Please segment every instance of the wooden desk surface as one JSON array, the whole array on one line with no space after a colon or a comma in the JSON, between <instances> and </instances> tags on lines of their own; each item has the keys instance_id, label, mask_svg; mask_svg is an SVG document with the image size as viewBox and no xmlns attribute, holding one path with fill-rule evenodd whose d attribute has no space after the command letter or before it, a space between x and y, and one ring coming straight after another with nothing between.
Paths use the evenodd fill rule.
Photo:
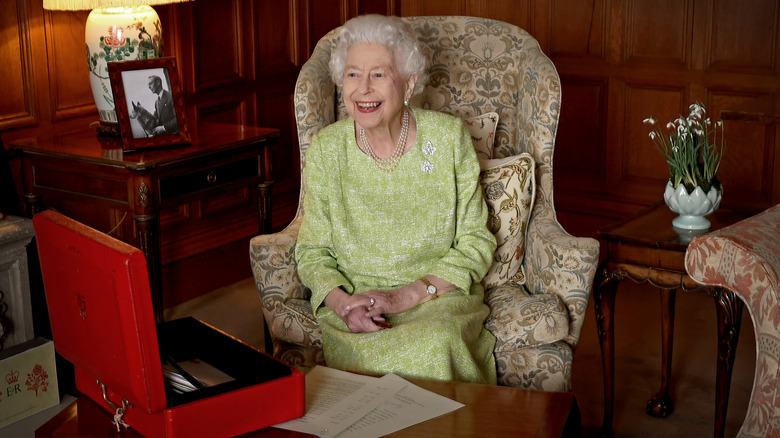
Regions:
<instances>
[{"instance_id":1,"label":"wooden desk surface","mask_svg":"<svg viewBox=\"0 0 780 438\"><path fill-rule=\"evenodd\" d=\"M667 249L679 251L684 253L691 239L696 235L707 233L735 223L750 216L750 214L722 209L717 210L707 217L712 223L711 227L705 230L683 230L672 226L672 220L677 216L664 202L661 201L597 232L599 237L609 242L627 243L646 247Z\"/></svg>"},{"instance_id":2,"label":"wooden desk surface","mask_svg":"<svg viewBox=\"0 0 780 438\"><path fill-rule=\"evenodd\" d=\"M386 436L398 438L429 437L435 438L500 436L513 437L558 437L579 435L580 419L579 409L573 393L565 393L530 391L516 388L455 382L446 382L409 379L414 384L465 404L463 408ZM132 429L117 434L110 414L103 408L85 397L80 398L36 431L35 438L72 437L94 438L110 436L125 437L141 437ZM244 435L246 437L302 438L310 435L274 428L268 428Z\"/></svg>"},{"instance_id":3,"label":"wooden desk surface","mask_svg":"<svg viewBox=\"0 0 780 438\"><path fill-rule=\"evenodd\" d=\"M129 152L123 151L120 137L99 137L90 126L81 126L56 132L43 133L37 136L14 140L9 143L9 149L23 151L29 154L64 157L71 160L119 166L135 170L143 170L151 168L158 164L182 161L217 152L224 149L234 149L239 145L255 143L261 138L271 143L275 142L279 134L279 129L231 124L208 122L197 122L191 129L191 143Z\"/></svg>"}]
</instances>

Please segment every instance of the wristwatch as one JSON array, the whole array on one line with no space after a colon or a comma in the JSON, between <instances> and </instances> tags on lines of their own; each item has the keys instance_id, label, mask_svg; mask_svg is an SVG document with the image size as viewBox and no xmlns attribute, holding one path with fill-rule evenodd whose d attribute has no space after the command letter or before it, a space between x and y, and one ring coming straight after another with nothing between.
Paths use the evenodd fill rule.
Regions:
<instances>
[{"instance_id":1,"label":"wristwatch","mask_svg":"<svg viewBox=\"0 0 780 438\"><path fill-rule=\"evenodd\" d=\"M427 294L431 296L431 300L434 300L438 297L437 292L437 287L427 280L428 279L424 277L420 279L424 284L426 286L426 290Z\"/></svg>"}]
</instances>

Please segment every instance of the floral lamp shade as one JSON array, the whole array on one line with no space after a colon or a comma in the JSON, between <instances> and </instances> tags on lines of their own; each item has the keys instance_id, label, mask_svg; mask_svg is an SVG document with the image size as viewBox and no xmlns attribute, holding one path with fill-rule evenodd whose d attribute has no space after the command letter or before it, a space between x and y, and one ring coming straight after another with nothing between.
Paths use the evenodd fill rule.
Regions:
<instances>
[{"instance_id":1,"label":"floral lamp shade","mask_svg":"<svg viewBox=\"0 0 780 438\"><path fill-rule=\"evenodd\" d=\"M118 130L114 99L108 73L107 62L155 58L162 56L162 31L159 17L151 5L175 3L189 0L43 0L43 8L53 10L92 10L87 19L85 31L86 53L91 88L103 130L109 132Z\"/></svg>"}]
</instances>

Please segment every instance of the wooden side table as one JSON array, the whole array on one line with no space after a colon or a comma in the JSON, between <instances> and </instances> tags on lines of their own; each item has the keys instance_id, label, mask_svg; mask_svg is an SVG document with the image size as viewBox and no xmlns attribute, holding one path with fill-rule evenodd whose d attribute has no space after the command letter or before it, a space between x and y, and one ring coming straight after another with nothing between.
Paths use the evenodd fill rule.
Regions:
<instances>
[{"instance_id":1,"label":"wooden side table","mask_svg":"<svg viewBox=\"0 0 780 438\"><path fill-rule=\"evenodd\" d=\"M672 226L672 220L676 215L663 202L659 202L617 223L600 230L598 234L607 244L606 259L598 269L594 286L594 297L596 320L602 358L604 385L604 413L603 436L611 436L614 404L614 304L618 283L627 278L637 283L648 283L661 289L662 332L662 357L661 386L659 392L650 399L647 406L647 414L658 417L665 417L673 411L673 402L669 396L670 389L676 289L693 290L701 287L686 274L683 257L692 236L724 227L750 216L746 214L719 210L707 217L713 223L710 229L698 232L677 229ZM717 313L718 345L715 421L715 437L723 437L732 369L738 340L743 304L730 290L707 288L707 293L715 299Z\"/></svg>"},{"instance_id":2,"label":"wooden side table","mask_svg":"<svg viewBox=\"0 0 780 438\"><path fill-rule=\"evenodd\" d=\"M270 232L271 207L270 200L270 146L278 140L278 129L216 123L198 122L191 130L192 144L124 153L119 138L98 136L86 123L72 129L11 142L8 147L21 159L21 184L26 200L27 215L31 216L45 207L52 207L67 215L140 248L146 255L157 320L163 319L162 269L164 253L160 244L173 240L179 245L181 256L191 256L208 248L204 241L217 245L244 237L246 221L253 222L252 218L236 208L244 192L255 197L259 233ZM209 204L201 209L215 217L205 219L192 212L195 204ZM208 220L210 229L206 230L202 224ZM212 212L221 209L220 215Z\"/></svg>"}]
</instances>

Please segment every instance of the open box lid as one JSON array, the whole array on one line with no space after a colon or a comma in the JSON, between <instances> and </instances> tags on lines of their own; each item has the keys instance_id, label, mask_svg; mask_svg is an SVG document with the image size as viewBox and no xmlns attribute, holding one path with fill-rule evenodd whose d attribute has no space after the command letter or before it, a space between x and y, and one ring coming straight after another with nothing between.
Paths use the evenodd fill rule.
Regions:
<instances>
[{"instance_id":1,"label":"open box lid","mask_svg":"<svg viewBox=\"0 0 780 438\"><path fill-rule=\"evenodd\" d=\"M68 360L89 373L138 408L151 413L166 409L166 398L151 295L145 257L140 250L53 211L48 210L38 214L33 218L55 349Z\"/></svg>"}]
</instances>

